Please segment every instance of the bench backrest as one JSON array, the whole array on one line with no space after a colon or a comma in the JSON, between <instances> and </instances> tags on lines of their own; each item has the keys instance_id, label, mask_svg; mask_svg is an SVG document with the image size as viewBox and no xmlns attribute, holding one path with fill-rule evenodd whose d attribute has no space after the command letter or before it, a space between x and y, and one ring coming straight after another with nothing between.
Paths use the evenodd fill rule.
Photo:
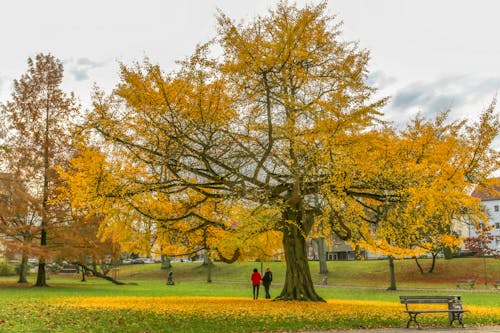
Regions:
<instances>
[{"instance_id":1,"label":"bench backrest","mask_svg":"<svg viewBox=\"0 0 500 333\"><path fill-rule=\"evenodd\" d=\"M403 304L428 304L449 303L455 301L459 301L461 300L461 296L457 295L448 295L446 296L400 296L400 302Z\"/></svg>"}]
</instances>

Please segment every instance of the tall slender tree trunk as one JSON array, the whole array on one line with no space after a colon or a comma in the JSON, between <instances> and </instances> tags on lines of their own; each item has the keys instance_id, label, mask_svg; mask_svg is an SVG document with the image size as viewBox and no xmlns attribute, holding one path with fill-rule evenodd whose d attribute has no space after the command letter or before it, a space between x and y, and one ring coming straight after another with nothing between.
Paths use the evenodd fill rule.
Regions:
<instances>
[{"instance_id":1,"label":"tall slender tree trunk","mask_svg":"<svg viewBox=\"0 0 500 333\"><path fill-rule=\"evenodd\" d=\"M50 89L47 90L47 103L45 111L45 124L43 148L43 159L44 163L43 170L42 216L41 227L41 237L40 244L43 252L46 247L47 243L47 233L46 229L48 225L48 209L49 187L49 169L50 165L49 154L49 137L50 125L49 121L50 111ZM39 265L37 275L37 280L35 286L47 286L46 279L46 269L45 254L42 253L42 255L39 259Z\"/></svg>"},{"instance_id":2,"label":"tall slender tree trunk","mask_svg":"<svg viewBox=\"0 0 500 333\"><path fill-rule=\"evenodd\" d=\"M85 269L85 268L82 267L81 271L82 277L81 282L85 282L87 281L86 278L86 273L87 273Z\"/></svg>"},{"instance_id":3,"label":"tall slender tree trunk","mask_svg":"<svg viewBox=\"0 0 500 333\"><path fill-rule=\"evenodd\" d=\"M328 272L326 257L326 244L325 240L322 236L321 238L314 238L313 241L315 241L318 250L319 268L319 273L322 274L327 274Z\"/></svg>"},{"instance_id":4,"label":"tall slender tree trunk","mask_svg":"<svg viewBox=\"0 0 500 333\"><path fill-rule=\"evenodd\" d=\"M419 270L422 275L424 274L424 271L418 260L419 259L415 256L413 257Z\"/></svg>"},{"instance_id":5,"label":"tall slender tree trunk","mask_svg":"<svg viewBox=\"0 0 500 333\"><path fill-rule=\"evenodd\" d=\"M47 281L46 272L46 264L44 255L42 255L39 259L37 278L35 285L36 286L42 287L43 286L47 286L46 279ZM41 239L40 243L43 249L47 244L46 239L46 230L43 228L41 231ZM43 221L42 224L43 226Z\"/></svg>"},{"instance_id":6,"label":"tall slender tree trunk","mask_svg":"<svg viewBox=\"0 0 500 333\"><path fill-rule=\"evenodd\" d=\"M432 262L431 266L428 271L428 273L432 273L435 267L436 259L437 255L438 254L433 252L431 253L432 255Z\"/></svg>"},{"instance_id":7,"label":"tall slender tree trunk","mask_svg":"<svg viewBox=\"0 0 500 333\"><path fill-rule=\"evenodd\" d=\"M389 290L397 290L396 285L395 271L394 264L394 258L391 256L389 256L389 262L390 280L390 286L386 289Z\"/></svg>"},{"instance_id":8,"label":"tall slender tree trunk","mask_svg":"<svg viewBox=\"0 0 500 333\"><path fill-rule=\"evenodd\" d=\"M211 283L212 281L212 268L213 264L210 262L207 267L207 283Z\"/></svg>"},{"instance_id":9,"label":"tall slender tree trunk","mask_svg":"<svg viewBox=\"0 0 500 333\"><path fill-rule=\"evenodd\" d=\"M19 278L18 283L27 283L27 277L28 263L28 259L27 255L23 253L19 269Z\"/></svg>"},{"instance_id":10,"label":"tall slender tree trunk","mask_svg":"<svg viewBox=\"0 0 500 333\"><path fill-rule=\"evenodd\" d=\"M161 269L171 269L172 267L171 260L169 256L165 255L161 255Z\"/></svg>"},{"instance_id":11,"label":"tall slender tree trunk","mask_svg":"<svg viewBox=\"0 0 500 333\"><path fill-rule=\"evenodd\" d=\"M305 233L299 229L298 224L292 223L288 223L283 231L283 245L285 253L286 265L286 269L285 282L281 294L276 298L280 300L296 300L319 301L325 301L316 292L314 288L307 257L307 251L305 237Z\"/></svg>"},{"instance_id":12,"label":"tall slender tree trunk","mask_svg":"<svg viewBox=\"0 0 500 333\"><path fill-rule=\"evenodd\" d=\"M210 258L208 251L207 251L204 256L203 266L206 266L207 268L207 282L210 283L212 282L212 272L213 264Z\"/></svg>"}]
</instances>

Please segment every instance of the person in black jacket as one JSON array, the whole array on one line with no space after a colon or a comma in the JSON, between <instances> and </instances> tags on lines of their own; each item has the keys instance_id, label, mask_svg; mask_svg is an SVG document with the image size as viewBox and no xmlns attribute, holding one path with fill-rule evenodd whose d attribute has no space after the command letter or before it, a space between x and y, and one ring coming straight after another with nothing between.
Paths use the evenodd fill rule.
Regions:
<instances>
[{"instance_id":1,"label":"person in black jacket","mask_svg":"<svg viewBox=\"0 0 500 333\"><path fill-rule=\"evenodd\" d=\"M272 271L271 273L269 266L267 269L266 267L266 271L262 279L262 283L265 289L265 297L266 299L270 299L271 297L269 291L272 280Z\"/></svg>"}]
</instances>

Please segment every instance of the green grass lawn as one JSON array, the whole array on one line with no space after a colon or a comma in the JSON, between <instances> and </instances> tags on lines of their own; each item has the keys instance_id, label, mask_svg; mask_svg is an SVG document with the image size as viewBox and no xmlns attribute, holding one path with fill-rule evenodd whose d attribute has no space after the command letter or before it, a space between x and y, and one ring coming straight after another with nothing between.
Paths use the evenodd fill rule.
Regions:
<instances>
[{"instance_id":1,"label":"green grass lawn","mask_svg":"<svg viewBox=\"0 0 500 333\"><path fill-rule=\"evenodd\" d=\"M421 275L413 261L408 260L395 262L399 290L390 292L385 290L388 283L388 264L384 261L329 262L329 286L318 285L323 276L318 273L318 263L311 263L311 269L317 292L331 304L324 308L319 304L317 312L334 311L331 315L315 318L300 316L308 309L280 315L282 311L293 305L281 302L251 301L250 274L254 267L260 269L261 263L215 264L212 269L212 283L206 283L207 267L197 263L173 263L175 286L166 286L167 271L161 270L159 264L145 264L121 266L118 275L118 279L129 284L120 286L101 279L91 278L81 283L79 275L51 275L48 288L32 287L32 284L18 285L14 277L0 278L0 332L229 332L292 331L296 330L371 327L403 327L407 321L402 306L398 302L398 295L425 294L461 294L466 307L475 307L475 314L465 315L465 323L469 325L490 325L499 323L498 316L500 309L500 291L494 290L491 282L500 278L500 260L469 258L465 259L439 260L434 273ZM137 304L146 304L146 308L77 308L63 304L75 304L94 299L100 302L127 301L137 296ZM280 291L284 278L285 267L283 262L263 263L263 267L269 266L275 275L271 292L275 297ZM476 289L472 290L466 288L456 289L455 281L463 276L477 279ZM421 318L426 326L447 326L446 316ZM372 314L359 302L374 302L367 308L390 307L391 315ZM345 306L361 307L348 317L336 312L344 306L342 302L347 302ZM169 311L169 305L162 304L163 300L173 300L177 306L186 303L185 308ZM226 304L221 298L236 298L244 300ZM260 304L276 315L269 317L265 310L261 316ZM154 311L155 306L165 306L166 310L159 313ZM489 283L484 286L484 262ZM34 282L34 276L30 275L30 281Z\"/></svg>"},{"instance_id":2,"label":"green grass lawn","mask_svg":"<svg viewBox=\"0 0 500 333\"><path fill-rule=\"evenodd\" d=\"M476 288L491 289L494 281L500 279L500 259L488 258L458 258L450 260L438 259L433 273L421 274L413 260L395 260L396 278L398 287L407 288L455 288L457 280L463 278L471 278L476 280ZM330 285L339 286L362 286L387 287L389 283L389 269L387 260L367 260L363 261L328 261L328 280ZM248 281L253 268L270 267L272 271L276 282L283 281L285 274L285 266L283 262L273 262L267 263L251 262L228 264L216 262L212 270L212 281L243 282ZM158 264L146 264L144 265L129 265L120 267L119 278L127 280L166 279L166 272L158 269ZM207 267L197 262L174 262L172 270L177 281L205 281L207 276ZM319 284L324 277L319 272L318 262L310 262L311 272L314 281ZM420 259L421 264L426 270L430 265L431 259ZM485 268L486 263L486 274L488 285L484 286L485 278Z\"/></svg>"}]
</instances>

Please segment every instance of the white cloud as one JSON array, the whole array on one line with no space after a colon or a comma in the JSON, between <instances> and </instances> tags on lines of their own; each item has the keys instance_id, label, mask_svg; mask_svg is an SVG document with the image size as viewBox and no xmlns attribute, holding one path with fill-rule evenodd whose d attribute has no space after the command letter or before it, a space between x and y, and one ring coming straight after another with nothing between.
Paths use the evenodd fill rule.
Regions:
<instances>
[{"instance_id":1,"label":"white cloud","mask_svg":"<svg viewBox=\"0 0 500 333\"><path fill-rule=\"evenodd\" d=\"M85 81L91 78L90 72L97 68L106 66L107 62L103 61L99 62L100 61L94 61L86 57L83 57L75 59L72 58L64 61L65 67L67 67L67 71L72 75L74 80L78 82L79 81Z\"/></svg>"},{"instance_id":2,"label":"white cloud","mask_svg":"<svg viewBox=\"0 0 500 333\"><path fill-rule=\"evenodd\" d=\"M491 103L492 99L496 96L500 81L500 77L475 77L471 75L461 75L453 74L444 76L432 81L416 81L395 89L390 102L386 109L386 114L390 120L403 125L407 120L419 112L425 116L431 118L438 113L447 109L451 109L450 117L454 119L470 118L474 118Z\"/></svg>"},{"instance_id":3,"label":"white cloud","mask_svg":"<svg viewBox=\"0 0 500 333\"><path fill-rule=\"evenodd\" d=\"M388 75L387 73L381 70L378 70L374 72L369 74L367 81L368 85L376 88L377 89L386 89L391 86L395 84L397 82L397 78L393 76Z\"/></svg>"}]
</instances>

